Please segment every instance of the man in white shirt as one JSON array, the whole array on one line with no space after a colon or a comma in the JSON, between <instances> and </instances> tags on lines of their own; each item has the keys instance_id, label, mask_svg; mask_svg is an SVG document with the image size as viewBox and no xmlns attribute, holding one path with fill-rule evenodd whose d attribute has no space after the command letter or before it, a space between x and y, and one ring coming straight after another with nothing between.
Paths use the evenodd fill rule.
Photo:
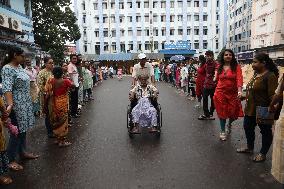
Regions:
<instances>
[{"instance_id":1,"label":"man in white shirt","mask_svg":"<svg viewBox=\"0 0 284 189\"><path fill-rule=\"evenodd\" d=\"M148 62L147 63L146 55L144 53L140 53L138 56L138 57L140 61L139 63L134 65L133 69L132 78L133 76L133 81L132 85L135 86L137 84L138 80L138 76L145 75L147 75L149 78L149 83L150 83L155 86L154 70L152 65Z\"/></svg>"},{"instance_id":2,"label":"man in white shirt","mask_svg":"<svg viewBox=\"0 0 284 189\"><path fill-rule=\"evenodd\" d=\"M109 74L110 78L113 78L114 70L112 66L110 66L109 70Z\"/></svg>"},{"instance_id":3,"label":"man in white shirt","mask_svg":"<svg viewBox=\"0 0 284 189\"><path fill-rule=\"evenodd\" d=\"M77 55L73 54L71 54L70 57L70 61L71 61L68 66L68 73L70 78L73 82L75 86L75 90L70 92L70 102L71 100L70 106L71 104L70 112L72 117L78 117L77 110L78 112L78 104L79 96L78 98L79 84L79 73L76 65L77 61Z\"/></svg>"}]
</instances>

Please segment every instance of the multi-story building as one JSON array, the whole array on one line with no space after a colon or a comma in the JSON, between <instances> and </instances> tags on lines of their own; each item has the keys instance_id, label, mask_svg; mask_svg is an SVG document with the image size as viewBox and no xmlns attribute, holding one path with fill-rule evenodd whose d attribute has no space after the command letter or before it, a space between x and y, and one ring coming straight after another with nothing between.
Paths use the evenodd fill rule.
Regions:
<instances>
[{"instance_id":1,"label":"multi-story building","mask_svg":"<svg viewBox=\"0 0 284 189\"><path fill-rule=\"evenodd\" d=\"M191 49L196 49L199 54L208 49L213 50L217 53L226 45L227 21L227 0L74 0L74 6L82 36L76 45L79 52L83 54L97 54L129 52L136 53L142 51L147 53L154 52L164 49L165 43L181 41L190 41L191 45Z\"/></svg>"},{"instance_id":2,"label":"multi-story building","mask_svg":"<svg viewBox=\"0 0 284 189\"><path fill-rule=\"evenodd\" d=\"M280 57L284 58L284 1L282 0L253 0L252 9L252 24L251 22L252 31L251 44L253 49L257 49L258 51L262 50L268 52L272 58L276 59Z\"/></svg>"},{"instance_id":3,"label":"multi-story building","mask_svg":"<svg viewBox=\"0 0 284 189\"><path fill-rule=\"evenodd\" d=\"M252 1L250 0L229 0L228 19L228 36L227 47L231 49L236 53L237 53L251 49L251 44L250 40L251 34L251 21L252 13L251 15L252 5Z\"/></svg>"},{"instance_id":4,"label":"multi-story building","mask_svg":"<svg viewBox=\"0 0 284 189\"><path fill-rule=\"evenodd\" d=\"M6 45L16 45L22 47L27 51L30 51L30 49L34 49L34 42L33 27L31 7L31 0L0 0L0 55L6 52ZM1 58L6 56L0 56Z\"/></svg>"}]
</instances>

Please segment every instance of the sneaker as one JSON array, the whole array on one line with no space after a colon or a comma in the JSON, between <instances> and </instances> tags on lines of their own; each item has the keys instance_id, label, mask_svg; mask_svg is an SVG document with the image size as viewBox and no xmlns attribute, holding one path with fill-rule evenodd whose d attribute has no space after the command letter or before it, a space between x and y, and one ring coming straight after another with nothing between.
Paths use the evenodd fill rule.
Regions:
<instances>
[{"instance_id":1,"label":"sneaker","mask_svg":"<svg viewBox=\"0 0 284 189\"><path fill-rule=\"evenodd\" d=\"M200 108L200 105L198 104L194 106L196 107L194 108Z\"/></svg>"},{"instance_id":2,"label":"sneaker","mask_svg":"<svg viewBox=\"0 0 284 189\"><path fill-rule=\"evenodd\" d=\"M226 133L225 132L221 132L220 135L220 140L225 141L226 141Z\"/></svg>"}]
</instances>

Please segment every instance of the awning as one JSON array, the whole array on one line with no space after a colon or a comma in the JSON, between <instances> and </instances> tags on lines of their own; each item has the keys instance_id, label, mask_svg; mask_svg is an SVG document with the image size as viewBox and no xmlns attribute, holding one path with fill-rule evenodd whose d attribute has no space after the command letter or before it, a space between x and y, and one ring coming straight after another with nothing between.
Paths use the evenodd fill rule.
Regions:
<instances>
[{"instance_id":1,"label":"awning","mask_svg":"<svg viewBox=\"0 0 284 189\"><path fill-rule=\"evenodd\" d=\"M159 53L161 53L165 55L192 55L196 54L196 50L182 49L166 49L164 50L160 50Z\"/></svg>"}]
</instances>

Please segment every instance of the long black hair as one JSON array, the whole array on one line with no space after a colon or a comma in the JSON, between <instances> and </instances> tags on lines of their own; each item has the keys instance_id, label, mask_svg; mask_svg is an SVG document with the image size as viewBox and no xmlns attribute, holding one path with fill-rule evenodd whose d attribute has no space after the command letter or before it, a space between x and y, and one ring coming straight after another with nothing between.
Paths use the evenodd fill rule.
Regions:
<instances>
[{"instance_id":1,"label":"long black hair","mask_svg":"<svg viewBox=\"0 0 284 189\"><path fill-rule=\"evenodd\" d=\"M2 67L11 62L13 59L15 55L16 53L16 55L20 55L24 53L24 50L20 48L15 46L11 46L10 48L9 46L9 50L6 57L5 58L3 62Z\"/></svg>"},{"instance_id":2,"label":"long black hair","mask_svg":"<svg viewBox=\"0 0 284 189\"><path fill-rule=\"evenodd\" d=\"M206 63L206 59L204 55L200 55L199 58L199 60L200 64L201 62L200 67L204 65Z\"/></svg>"},{"instance_id":3,"label":"long black hair","mask_svg":"<svg viewBox=\"0 0 284 189\"><path fill-rule=\"evenodd\" d=\"M232 60L230 64L231 70L234 72L236 72L237 67L238 63L235 56L234 52L230 49L225 49L225 50L221 52L220 57L220 65L218 69L218 74L221 74L223 70L224 64L225 66L225 62L224 58L225 52L230 52L232 55Z\"/></svg>"},{"instance_id":4,"label":"long black hair","mask_svg":"<svg viewBox=\"0 0 284 189\"><path fill-rule=\"evenodd\" d=\"M58 66L57 66L53 68L52 72L54 76L54 78L59 79L63 76L63 71L62 67Z\"/></svg>"},{"instance_id":5,"label":"long black hair","mask_svg":"<svg viewBox=\"0 0 284 189\"><path fill-rule=\"evenodd\" d=\"M278 77L279 75L279 71L276 65L273 61L269 56L268 54L264 53L257 53L254 58L258 60L261 63L265 65L265 68L271 72L273 72L275 75L276 76Z\"/></svg>"}]
</instances>

